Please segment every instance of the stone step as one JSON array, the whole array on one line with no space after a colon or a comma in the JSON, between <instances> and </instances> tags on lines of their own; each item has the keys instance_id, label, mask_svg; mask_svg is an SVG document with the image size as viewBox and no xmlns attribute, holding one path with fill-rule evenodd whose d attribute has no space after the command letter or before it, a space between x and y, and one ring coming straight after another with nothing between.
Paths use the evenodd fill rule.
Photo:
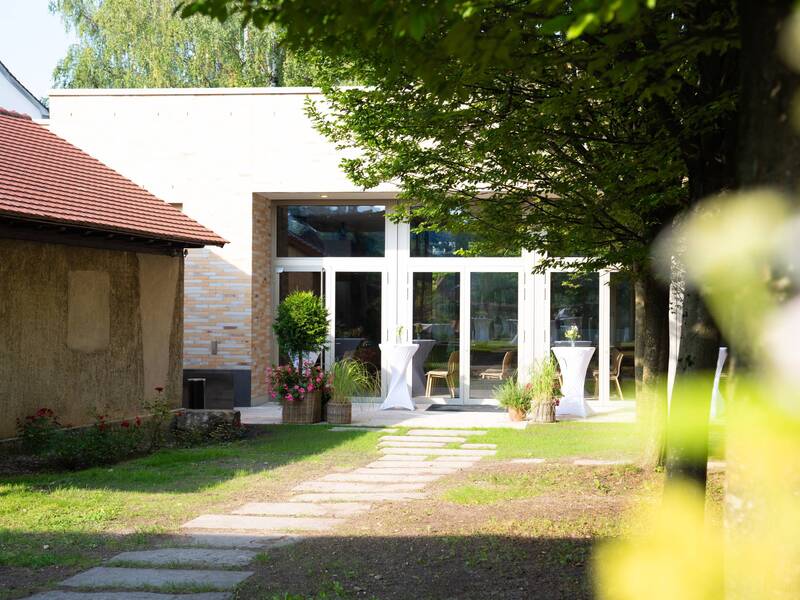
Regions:
<instances>
[{"instance_id":1,"label":"stone step","mask_svg":"<svg viewBox=\"0 0 800 600\"><path fill-rule=\"evenodd\" d=\"M438 456L431 461L435 464L447 463L448 465L453 464L460 464L466 466L472 466L482 459L482 457L468 456Z\"/></svg>"},{"instance_id":2,"label":"stone step","mask_svg":"<svg viewBox=\"0 0 800 600\"><path fill-rule=\"evenodd\" d=\"M460 448L467 449L496 449L496 444L490 443L465 443L461 444Z\"/></svg>"},{"instance_id":3,"label":"stone step","mask_svg":"<svg viewBox=\"0 0 800 600\"><path fill-rule=\"evenodd\" d=\"M462 437L448 436L401 436L387 435L380 438L380 442L430 442L453 443L461 443L466 442L466 438Z\"/></svg>"},{"instance_id":4,"label":"stone step","mask_svg":"<svg viewBox=\"0 0 800 600\"><path fill-rule=\"evenodd\" d=\"M328 492L354 493L369 492L412 492L421 490L425 487L425 483L360 483L342 482L310 481L295 486L292 490L299 491Z\"/></svg>"},{"instance_id":5,"label":"stone step","mask_svg":"<svg viewBox=\"0 0 800 600\"><path fill-rule=\"evenodd\" d=\"M322 504L306 504L294 502L274 503L249 503L231 512L238 515L262 515L285 516L316 516L349 517L369 510L370 505L365 503L339 503L326 505Z\"/></svg>"},{"instance_id":6,"label":"stone step","mask_svg":"<svg viewBox=\"0 0 800 600\"><path fill-rule=\"evenodd\" d=\"M407 468L416 469L421 473L428 471L434 471L440 469L454 469L456 470L473 466L476 462L471 460L447 461L385 461L381 460L370 463L362 468L369 469L378 469Z\"/></svg>"},{"instance_id":7,"label":"stone step","mask_svg":"<svg viewBox=\"0 0 800 600\"><path fill-rule=\"evenodd\" d=\"M181 594L142 592L78 592L58 590L54 590L30 596L27 600L227 600L231 598L231 594L227 592L216 592Z\"/></svg>"},{"instance_id":8,"label":"stone step","mask_svg":"<svg viewBox=\"0 0 800 600\"><path fill-rule=\"evenodd\" d=\"M251 551L238 549L179 548L161 548L156 550L123 552L110 559L108 564L129 563L137 563L158 566L178 565L185 566L234 567L242 567L248 565L257 554Z\"/></svg>"},{"instance_id":9,"label":"stone step","mask_svg":"<svg viewBox=\"0 0 800 600\"><path fill-rule=\"evenodd\" d=\"M62 582L61 586L81 588L128 588L132 589L153 588L169 588L174 589L183 586L187 588L198 587L208 588L216 590L225 590L232 589L254 573L245 571L213 570L151 569L145 569L110 567L95 567L76 575Z\"/></svg>"},{"instance_id":10,"label":"stone step","mask_svg":"<svg viewBox=\"0 0 800 600\"><path fill-rule=\"evenodd\" d=\"M343 519L333 518L305 517L263 516L228 515L217 515L209 514L200 516L182 525L184 529L234 530L248 532L278 532L301 531L325 531L344 523Z\"/></svg>"},{"instance_id":11,"label":"stone step","mask_svg":"<svg viewBox=\"0 0 800 600\"><path fill-rule=\"evenodd\" d=\"M447 445L445 442L425 442L403 441L382 441L377 444L381 447L401 447L424 448L441 448Z\"/></svg>"},{"instance_id":12,"label":"stone step","mask_svg":"<svg viewBox=\"0 0 800 600\"><path fill-rule=\"evenodd\" d=\"M407 435L420 436L447 436L466 437L478 435L487 435L487 430L467 430L445 429L412 429L407 432Z\"/></svg>"},{"instance_id":13,"label":"stone step","mask_svg":"<svg viewBox=\"0 0 800 600\"><path fill-rule=\"evenodd\" d=\"M396 456L388 455L386 456L382 456L379 460L386 461L414 461L421 462L426 461L426 456Z\"/></svg>"},{"instance_id":14,"label":"stone step","mask_svg":"<svg viewBox=\"0 0 800 600\"><path fill-rule=\"evenodd\" d=\"M496 454L496 450L475 450L459 449L437 448L413 448L383 447L378 449L385 454L396 455L411 455L434 456L448 456L471 457L476 457L491 456Z\"/></svg>"},{"instance_id":15,"label":"stone step","mask_svg":"<svg viewBox=\"0 0 800 600\"><path fill-rule=\"evenodd\" d=\"M460 469L448 468L434 468L418 469L407 467L396 467L394 468L366 468L356 470L355 474L373 474L399 477L404 476L423 477L432 476L436 477L450 474L458 472Z\"/></svg>"},{"instance_id":16,"label":"stone step","mask_svg":"<svg viewBox=\"0 0 800 600\"><path fill-rule=\"evenodd\" d=\"M174 536L173 541L174 545L182 545L191 547L222 548L267 549L277 548L295 543L303 538L301 536L281 534L275 535L245 535L220 532L216 533L185 534Z\"/></svg>"},{"instance_id":17,"label":"stone step","mask_svg":"<svg viewBox=\"0 0 800 600\"><path fill-rule=\"evenodd\" d=\"M343 473L329 474L318 481L332 482L377 483L428 483L436 480L440 477L435 474L426 473L421 475L419 471L412 474L382 473L376 473L374 469L366 469L351 473Z\"/></svg>"},{"instance_id":18,"label":"stone step","mask_svg":"<svg viewBox=\"0 0 800 600\"><path fill-rule=\"evenodd\" d=\"M361 501L372 502L416 500L426 498L427 494L423 492L371 492L354 493L317 492L319 493L304 493L293 496L290 500L301 502L357 502Z\"/></svg>"}]
</instances>

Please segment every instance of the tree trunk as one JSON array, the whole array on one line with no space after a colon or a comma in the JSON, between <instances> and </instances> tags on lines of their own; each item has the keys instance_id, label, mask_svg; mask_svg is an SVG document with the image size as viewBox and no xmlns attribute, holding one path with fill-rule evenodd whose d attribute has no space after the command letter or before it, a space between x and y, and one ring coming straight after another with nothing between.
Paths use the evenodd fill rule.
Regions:
<instances>
[{"instance_id":1,"label":"tree trunk","mask_svg":"<svg viewBox=\"0 0 800 600\"><path fill-rule=\"evenodd\" d=\"M716 367L720 342L719 331L700 291L687 285L683 299L681 332L675 382L670 403L668 433L667 472L668 480L688 480L705 489L707 474L708 444L708 432L714 371Z\"/></svg>"},{"instance_id":2,"label":"tree trunk","mask_svg":"<svg viewBox=\"0 0 800 600\"><path fill-rule=\"evenodd\" d=\"M637 414L644 441L643 464L648 467L663 466L665 455L665 438L667 411L667 375L669 363L669 289L655 277L648 265L638 270L634 282L635 304L635 344L634 353L636 384Z\"/></svg>"}]
</instances>

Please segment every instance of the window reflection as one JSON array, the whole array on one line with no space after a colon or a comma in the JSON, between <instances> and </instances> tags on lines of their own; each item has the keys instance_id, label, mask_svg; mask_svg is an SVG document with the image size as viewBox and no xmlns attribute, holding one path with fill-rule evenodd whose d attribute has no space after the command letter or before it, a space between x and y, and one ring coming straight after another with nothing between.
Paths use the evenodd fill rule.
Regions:
<instances>
[{"instance_id":1,"label":"window reflection","mask_svg":"<svg viewBox=\"0 0 800 600\"><path fill-rule=\"evenodd\" d=\"M277 256L282 257L381 257L385 255L385 206L337 205L310 205L308 206L279 206L277 210Z\"/></svg>"},{"instance_id":2,"label":"window reflection","mask_svg":"<svg viewBox=\"0 0 800 600\"><path fill-rule=\"evenodd\" d=\"M381 294L382 274L378 272L355 272L347 273L341 272L336 274L336 297L334 355L336 361L348 358L359 360L367 365L370 371L380 380L381 366L381 352L379 346L381 338Z\"/></svg>"},{"instance_id":3,"label":"window reflection","mask_svg":"<svg viewBox=\"0 0 800 600\"><path fill-rule=\"evenodd\" d=\"M610 398L630 400L635 399L634 344L635 340L635 299L632 281L626 274L618 273L611 273L610 278Z\"/></svg>"}]
</instances>

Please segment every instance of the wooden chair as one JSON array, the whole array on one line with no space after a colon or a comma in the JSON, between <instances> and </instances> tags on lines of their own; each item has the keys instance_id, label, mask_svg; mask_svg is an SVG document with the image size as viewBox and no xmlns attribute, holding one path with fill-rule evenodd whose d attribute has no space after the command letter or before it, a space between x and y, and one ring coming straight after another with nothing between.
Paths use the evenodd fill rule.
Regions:
<instances>
[{"instance_id":1,"label":"wooden chair","mask_svg":"<svg viewBox=\"0 0 800 600\"><path fill-rule=\"evenodd\" d=\"M618 392L619 400L624 400L620 382L620 379L622 364L625 354L616 348L611 348L611 364L609 374L609 380L615 382ZM599 370L594 370L593 374L595 381L596 396L599 395Z\"/></svg>"},{"instance_id":2,"label":"wooden chair","mask_svg":"<svg viewBox=\"0 0 800 600\"><path fill-rule=\"evenodd\" d=\"M430 398L432 391L434 380L444 380L448 387L452 398L456 398L456 392L458 385L459 353L455 350L449 356L446 370L433 370L426 373L427 380L425 396Z\"/></svg>"},{"instance_id":3,"label":"wooden chair","mask_svg":"<svg viewBox=\"0 0 800 600\"><path fill-rule=\"evenodd\" d=\"M505 353L503 359L501 369L493 368L488 368L480 373L480 378L484 380L497 380L502 381L512 376L514 371L514 363L516 360L517 350L513 350Z\"/></svg>"}]
</instances>

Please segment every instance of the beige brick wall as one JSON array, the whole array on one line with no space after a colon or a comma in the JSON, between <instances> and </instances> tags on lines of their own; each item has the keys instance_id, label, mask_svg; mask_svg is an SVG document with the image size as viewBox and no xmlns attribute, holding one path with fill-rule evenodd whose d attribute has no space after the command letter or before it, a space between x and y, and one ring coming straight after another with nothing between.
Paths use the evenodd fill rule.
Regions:
<instances>
[{"instance_id":1,"label":"beige brick wall","mask_svg":"<svg viewBox=\"0 0 800 600\"><path fill-rule=\"evenodd\" d=\"M212 249L190 249L185 263L184 320L184 369L231 369L251 367L251 279L250 275L226 261ZM217 343L215 355L212 350L213 341Z\"/></svg>"},{"instance_id":2,"label":"beige brick wall","mask_svg":"<svg viewBox=\"0 0 800 600\"><path fill-rule=\"evenodd\" d=\"M254 194L253 198L252 265L252 344L251 403L257 404L267 400L266 368L272 363L272 269L271 251L272 247L271 206L269 200Z\"/></svg>"}]
</instances>

